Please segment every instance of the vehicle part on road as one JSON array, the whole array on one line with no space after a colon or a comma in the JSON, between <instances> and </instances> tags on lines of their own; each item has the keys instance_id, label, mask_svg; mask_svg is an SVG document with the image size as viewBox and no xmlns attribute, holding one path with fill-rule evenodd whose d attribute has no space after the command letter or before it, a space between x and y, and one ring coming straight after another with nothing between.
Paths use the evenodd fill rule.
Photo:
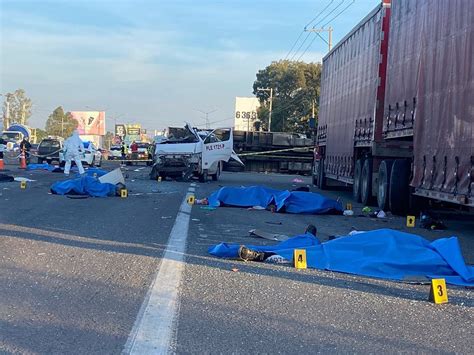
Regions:
<instances>
[{"instance_id":1,"label":"vehicle part on road","mask_svg":"<svg viewBox=\"0 0 474 355\"><path fill-rule=\"evenodd\" d=\"M431 242L417 235L389 229L380 229L337 238L320 244L317 238L309 234L300 235L271 246L253 245L245 245L244 247L255 253L272 253L277 254L288 260L293 260L294 249L306 249L307 267L398 281L410 280L414 276L424 276L427 281L436 278L445 278L447 283L462 286L474 287L474 266L466 265L462 255L457 237L441 238ZM233 258L240 257L241 244L220 243L209 247L208 252L212 255L225 258Z\"/></svg>"},{"instance_id":2,"label":"vehicle part on road","mask_svg":"<svg viewBox=\"0 0 474 355\"><path fill-rule=\"evenodd\" d=\"M354 211L352 210L344 210L343 213L344 216L352 216L354 215Z\"/></svg>"},{"instance_id":3,"label":"vehicle part on road","mask_svg":"<svg viewBox=\"0 0 474 355\"><path fill-rule=\"evenodd\" d=\"M268 240L279 241L284 241L289 239L289 236L281 234L267 232L260 230L256 229L253 229L249 230L249 235L252 236L263 238Z\"/></svg>"},{"instance_id":4,"label":"vehicle part on road","mask_svg":"<svg viewBox=\"0 0 474 355\"><path fill-rule=\"evenodd\" d=\"M410 170L410 161L402 159L398 159L393 162L389 184L389 201L390 209L393 214L401 215L405 215L408 209L409 186Z\"/></svg>"},{"instance_id":5,"label":"vehicle part on road","mask_svg":"<svg viewBox=\"0 0 474 355\"><path fill-rule=\"evenodd\" d=\"M393 160L383 160L380 165L378 173L377 186L377 199L378 207L383 210L389 210L389 190L391 173L393 162Z\"/></svg>"},{"instance_id":6,"label":"vehicle part on road","mask_svg":"<svg viewBox=\"0 0 474 355\"><path fill-rule=\"evenodd\" d=\"M125 179L122 173L120 168L117 168L106 174L98 178L101 183L109 183L115 185L119 183L125 184Z\"/></svg>"}]
</instances>

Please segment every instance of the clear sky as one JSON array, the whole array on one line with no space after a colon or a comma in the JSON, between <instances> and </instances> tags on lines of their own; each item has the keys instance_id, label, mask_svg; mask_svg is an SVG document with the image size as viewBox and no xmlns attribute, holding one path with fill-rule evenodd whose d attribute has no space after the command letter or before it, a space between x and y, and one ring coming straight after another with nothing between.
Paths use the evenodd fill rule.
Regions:
<instances>
[{"instance_id":1,"label":"clear sky","mask_svg":"<svg viewBox=\"0 0 474 355\"><path fill-rule=\"evenodd\" d=\"M142 123L144 127L160 129L170 125L181 125L185 120L197 125L204 123L203 114L195 110L208 111L218 109L209 116L211 122L233 118L234 96L252 96L252 87L256 72L276 60L285 58L306 24L315 17L319 16L310 26L332 25L334 44L338 41L382 0L220 0L46 0L0 0L0 93L12 92L21 87L34 102L31 126L43 128L48 115L60 104L68 111L107 110L107 130L112 129L114 116L118 123ZM289 57L306 61L320 61L328 46L318 37L303 55L315 34L311 34L300 50L296 52L306 33L301 38ZM215 125L228 127L234 122L230 119Z\"/></svg>"}]
</instances>

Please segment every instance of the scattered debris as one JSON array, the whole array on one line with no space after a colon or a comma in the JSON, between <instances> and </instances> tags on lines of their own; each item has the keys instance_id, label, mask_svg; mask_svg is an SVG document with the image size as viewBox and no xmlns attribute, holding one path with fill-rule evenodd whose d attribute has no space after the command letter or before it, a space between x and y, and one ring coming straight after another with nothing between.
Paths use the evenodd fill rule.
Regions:
<instances>
[{"instance_id":1,"label":"scattered debris","mask_svg":"<svg viewBox=\"0 0 474 355\"><path fill-rule=\"evenodd\" d=\"M422 228L433 230L444 230L448 228L446 226L441 220L437 219L428 213L423 211L420 215L420 224Z\"/></svg>"},{"instance_id":2,"label":"scattered debris","mask_svg":"<svg viewBox=\"0 0 474 355\"><path fill-rule=\"evenodd\" d=\"M217 209L215 207L207 206L201 206L200 209L204 210L213 211Z\"/></svg>"},{"instance_id":3,"label":"scattered debris","mask_svg":"<svg viewBox=\"0 0 474 355\"><path fill-rule=\"evenodd\" d=\"M377 212L376 217L379 218L385 218L387 217L386 213L382 210L381 210Z\"/></svg>"},{"instance_id":4,"label":"scattered debris","mask_svg":"<svg viewBox=\"0 0 474 355\"><path fill-rule=\"evenodd\" d=\"M192 221L194 221L199 222L200 220L196 218L193 218Z\"/></svg>"},{"instance_id":5,"label":"scattered debris","mask_svg":"<svg viewBox=\"0 0 474 355\"><path fill-rule=\"evenodd\" d=\"M15 176L14 181L21 182L35 182L36 180L29 179L24 177L16 177Z\"/></svg>"},{"instance_id":6,"label":"scattered debris","mask_svg":"<svg viewBox=\"0 0 474 355\"><path fill-rule=\"evenodd\" d=\"M354 211L352 210L344 210L343 213L344 216L352 216L354 215Z\"/></svg>"},{"instance_id":7,"label":"scattered debris","mask_svg":"<svg viewBox=\"0 0 474 355\"><path fill-rule=\"evenodd\" d=\"M249 210L264 210L267 208L260 206L253 206L249 208L247 209Z\"/></svg>"},{"instance_id":8,"label":"scattered debris","mask_svg":"<svg viewBox=\"0 0 474 355\"><path fill-rule=\"evenodd\" d=\"M303 180L298 178L294 178L292 181L292 182L297 183L302 183L305 181Z\"/></svg>"},{"instance_id":9,"label":"scattered debris","mask_svg":"<svg viewBox=\"0 0 474 355\"><path fill-rule=\"evenodd\" d=\"M366 206L362 209L363 214L364 213L368 213L372 212L372 209L370 207Z\"/></svg>"},{"instance_id":10,"label":"scattered debris","mask_svg":"<svg viewBox=\"0 0 474 355\"><path fill-rule=\"evenodd\" d=\"M279 241L284 241L290 238L288 237L290 236L280 234L267 232L256 229L253 229L249 230L249 235L252 236L258 237L270 240Z\"/></svg>"},{"instance_id":11,"label":"scattered debris","mask_svg":"<svg viewBox=\"0 0 474 355\"><path fill-rule=\"evenodd\" d=\"M173 217L171 216L161 216L161 219L170 219Z\"/></svg>"},{"instance_id":12,"label":"scattered debris","mask_svg":"<svg viewBox=\"0 0 474 355\"><path fill-rule=\"evenodd\" d=\"M199 205L208 205L209 203L207 198L203 198L205 199L196 199L194 204Z\"/></svg>"},{"instance_id":13,"label":"scattered debris","mask_svg":"<svg viewBox=\"0 0 474 355\"><path fill-rule=\"evenodd\" d=\"M109 183L115 185L119 183L125 184L125 179L119 167L118 169L113 170L110 172L98 178L101 183Z\"/></svg>"},{"instance_id":14,"label":"scattered debris","mask_svg":"<svg viewBox=\"0 0 474 355\"><path fill-rule=\"evenodd\" d=\"M238 268L232 268L231 271L236 272L240 271L239 270Z\"/></svg>"},{"instance_id":15,"label":"scattered debris","mask_svg":"<svg viewBox=\"0 0 474 355\"><path fill-rule=\"evenodd\" d=\"M267 221L264 223L275 225L282 225L282 222L277 222Z\"/></svg>"}]
</instances>

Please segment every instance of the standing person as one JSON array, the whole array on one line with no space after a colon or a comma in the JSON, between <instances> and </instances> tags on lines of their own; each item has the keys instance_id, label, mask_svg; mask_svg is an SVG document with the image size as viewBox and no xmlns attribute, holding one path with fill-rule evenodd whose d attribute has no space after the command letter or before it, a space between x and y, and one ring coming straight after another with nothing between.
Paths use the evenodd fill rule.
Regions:
<instances>
[{"instance_id":1,"label":"standing person","mask_svg":"<svg viewBox=\"0 0 474 355\"><path fill-rule=\"evenodd\" d=\"M124 140L122 143L121 149L122 159L123 160L125 160L126 156L126 145Z\"/></svg>"},{"instance_id":2,"label":"standing person","mask_svg":"<svg viewBox=\"0 0 474 355\"><path fill-rule=\"evenodd\" d=\"M138 158L138 143L137 145L136 141L133 141L130 147L131 151L131 155L132 155L131 159L133 160L137 160Z\"/></svg>"},{"instance_id":3,"label":"standing person","mask_svg":"<svg viewBox=\"0 0 474 355\"><path fill-rule=\"evenodd\" d=\"M79 174L84 174L84 169L81 160L81 156L84 152L84 147L83 143L78 134L77 130L74 130L73 134L69 138L65 140L64 145L64 158L66 162L65 165L64 173L67 177L70 171L72 160L74 160L79 170Z\"/></svg>"},{"instance_id":4,"label":"standing person","mask_svg":"<svg viewBox=\"0 0 474 355\"><path fill-rule=\"evenodd\" d=\"M20 143L20 151L25 153L25 157L27 164L29 161L30 151L31 147L31 143L29 142L27 137L23 137L23 139Z\"/></svg>"}]
</instances>

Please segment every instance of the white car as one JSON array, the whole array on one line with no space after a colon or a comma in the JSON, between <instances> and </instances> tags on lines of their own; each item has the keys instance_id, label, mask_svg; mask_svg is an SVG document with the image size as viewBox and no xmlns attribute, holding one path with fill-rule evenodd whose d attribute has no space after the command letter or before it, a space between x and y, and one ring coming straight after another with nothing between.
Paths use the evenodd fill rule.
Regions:
<instances>
[{"instance_id":1,"label":"white car","mask_svg":"<svg viewBox=\"0 0 474 355\"><path fill-rule=\"evenodd\" d=\"M85 153L83 154L81 158L81 162L86 164L92 167L93 166L100 167L102 163L102 154L100 150L95 147L94 143L90 142L84 142ZM65 164L64 154L61 150L60 155L60 164L63 165Z\"/></svg>"}]
</instances>

